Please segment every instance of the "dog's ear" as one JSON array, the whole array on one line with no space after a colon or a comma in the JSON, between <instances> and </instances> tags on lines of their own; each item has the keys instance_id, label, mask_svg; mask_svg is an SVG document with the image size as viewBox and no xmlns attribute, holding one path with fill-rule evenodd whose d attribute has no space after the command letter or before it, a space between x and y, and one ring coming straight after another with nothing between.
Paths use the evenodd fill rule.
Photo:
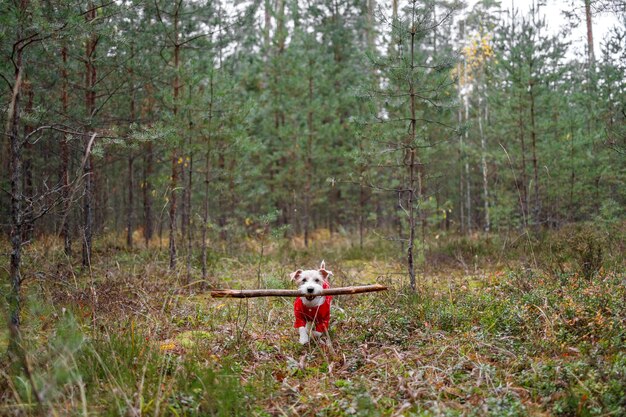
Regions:
<instances>
[{"instance_id":1,"label":"dog's ear","mask_svg":"<svg viewBox=\"0 0 626 417\"><path fill-rule=\"evenodd\" d=\"M300 276L303 271L300 269L299 269L296 271L291 273L290 276L290 277L292 281L296 281Z\"/></svg>"},{"instance_id":2,"label":"dog's ear","mask_svg":"<svg viewBox=\"0 0 626 417\"><path fill-rule=\"evenodd\" d=\"M333 275L332 271L329 271L325 269L325 262L324 259L321 263L320 267L319 272L323 277L325 280L329 280L329 277Z\"/></svg>"},{"instance_id":3,"label":"dog's ear","mask_svg":"<svg viewBox=\"0 0 626 417\"><path fill-rule=\"evenodd\" d=\"M326 269L320 269L319 272L323 277L324 279L328 281L333 274L332 271L324 270Z\"/></svg>"}]
</instances>

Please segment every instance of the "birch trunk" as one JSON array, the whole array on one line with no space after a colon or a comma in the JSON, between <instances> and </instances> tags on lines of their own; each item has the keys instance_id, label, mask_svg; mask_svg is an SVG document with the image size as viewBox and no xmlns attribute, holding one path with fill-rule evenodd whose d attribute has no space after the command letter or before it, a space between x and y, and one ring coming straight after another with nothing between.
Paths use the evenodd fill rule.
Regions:
<instances>
[{"instance_id":1,"label":"birch trunk","mask_svg":"<svg viewBox=\"0 0 626 417\"><path fill-rule=\"evenodd\" d=\"M483 126L483 115L482 111L483 107L483 99L479 96L478 111L478 119L479 131L481 142L481 165L482 169L483 191L484 226L484 231L489 233L490 229L489 200L488 171L486 156L487 150L486 139Z\"/></svg>"},{"instance_id":2,"label":"birch trunk","mask_svg":"<svg viewBox=\"0 0 626 417\"><path fill-rule=\"evenodd\" d=\"M466 233L471 233L472 223L471 193L471 181L469 163L469 159L467 154L464 150L463 160L464 158L465 182L465 189L466 221L466 225L465 227ZM469 119L469 94L467 90L463 96L464 112L464 117L466 123ZM468 86L467 71L467 63L464 58L463 67L463 78L464 80L463 85ZM464 133L464 137L465 147L469 142L469 131L466 129Z\"/></svg>"},{"instance_id":3,"label":"birch trunk","mask_svg":"<svg viewBox=\"0 0 626 417\"><path fill-rule=\"evenodd\" d=\"M464 186L464 170L463 166L464 152L464 134L459 134L459 147L458 151L459 169L459 206L460 228L461 235L466 233L465 225L465 209L464 197L465 193ZM460 63L457 66L458 71L457 90L459 101L463 101L462 92L462 79L461 72L463 68ZM458 106L457 115L459 127L463 124L463 111L460 105Z\"/></svg>"}]
</instances>

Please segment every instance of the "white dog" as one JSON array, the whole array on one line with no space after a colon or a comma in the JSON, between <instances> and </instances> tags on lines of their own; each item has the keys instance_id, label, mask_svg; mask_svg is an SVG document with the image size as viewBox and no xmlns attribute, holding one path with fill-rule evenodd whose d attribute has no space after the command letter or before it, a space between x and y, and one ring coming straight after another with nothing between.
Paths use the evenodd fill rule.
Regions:
<instances>
[{"instance_id":1,"label":"white dog","mask_svg":"<svg viewBox=\"0 0 626 417\"><path fill-rule=\"evenodd\" d=\"M318 270L298 270L290 274L291 279L296 282L303 296L296 298L294 305L295 322L294 327L299 330L299 340L300 344L305 344L309 342L312 324L315 324L315 330L311 332L315 337L319 337L324 333L328 334L328 328L330 317L330 311L332 296L320 296L323 289L331 288L329 280L333 272L325 270L325 263L323 260Z\"/></svg>"}]
</instances>

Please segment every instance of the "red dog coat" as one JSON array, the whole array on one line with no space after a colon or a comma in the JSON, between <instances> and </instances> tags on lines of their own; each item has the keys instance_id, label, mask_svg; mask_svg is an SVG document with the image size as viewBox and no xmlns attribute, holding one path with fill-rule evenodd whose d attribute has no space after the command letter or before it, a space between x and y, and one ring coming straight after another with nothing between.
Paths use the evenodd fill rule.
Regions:
<instances>
[{"instance_id":1,"label":"red dog coat","mask_svg":"<svg viewBox=\"0 0 626 417\"><path fill-rule=\"evenodd\" d=\"M316 326L315 330L319 332L324 332L328 330L330 315L330 311L332 296L325 296L325 300L324 303L317 307L308 307L304 305L300 297L296 298L294 305L295 323L293 328L299 328L305 326L307 321L315 322ZM325 289L329 288L328 282L324 280L323 287Z\"/></svg>"}]
</instances>

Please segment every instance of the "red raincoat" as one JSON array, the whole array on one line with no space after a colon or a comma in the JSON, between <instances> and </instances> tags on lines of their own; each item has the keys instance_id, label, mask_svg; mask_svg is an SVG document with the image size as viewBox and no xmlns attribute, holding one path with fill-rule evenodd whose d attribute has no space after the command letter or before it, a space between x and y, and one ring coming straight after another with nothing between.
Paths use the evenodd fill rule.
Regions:
<instances>
[{"instance_id":1,"label":"red raincoat","mask_svg":"<svg viewBox=\"0 0 626 417\"><path fill-rule=\"evenodd\" d=\"M303 304L301 297L296 298L294 305L295 323L293 328L299 328L305 326L307 321L311 322L315 322L316 326L315 330L319 332L324 332L328 330L330 317L330 311L332 296L325 296L325 300L324 303L317 307L308 307ZM328 282L324 280L323 287L325 289L330 287Z\"/></svg>"}]
</instances>

